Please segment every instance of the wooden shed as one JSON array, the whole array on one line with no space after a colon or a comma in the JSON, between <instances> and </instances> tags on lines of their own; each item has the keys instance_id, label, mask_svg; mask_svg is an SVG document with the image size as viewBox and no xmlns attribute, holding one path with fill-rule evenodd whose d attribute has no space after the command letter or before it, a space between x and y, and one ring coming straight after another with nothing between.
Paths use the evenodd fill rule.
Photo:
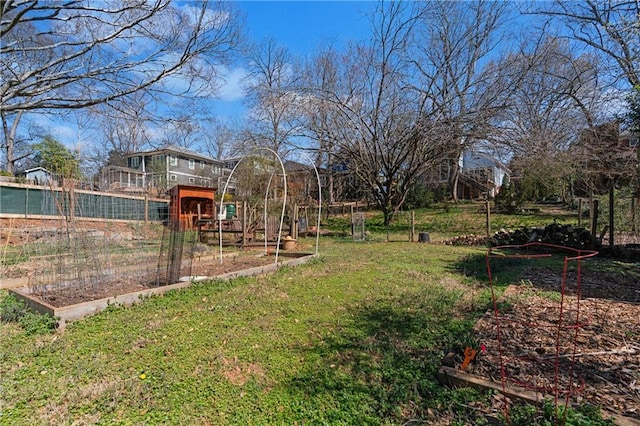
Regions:
<instances>
[{"instance_id":1,"label":"wooden shed","mask_svg":"<svg viewBox=\"0 0 640 426\"><path fill-rule=\"evenodd\" d=\"M196 228L199 216L202 218L215 218L215 203L214 201L215 191L211 188L183 185L177 185L170 189L169 223L177 229L182 230L192 229Z\"/></svg>"}]
</instances>

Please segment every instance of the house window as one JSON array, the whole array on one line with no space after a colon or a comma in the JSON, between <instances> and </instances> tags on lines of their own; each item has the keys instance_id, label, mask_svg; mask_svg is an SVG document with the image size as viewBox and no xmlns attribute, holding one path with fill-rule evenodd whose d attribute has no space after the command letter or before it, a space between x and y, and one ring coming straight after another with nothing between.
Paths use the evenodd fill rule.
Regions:
<instances>
[{"instance_id":1,"label":"house window","mask_svg":"<svg viewBox=\"0 0 640 426\"><path fill-rule=\"evenodd\" d=\"M170 174L169 179L170 177L170 181L177 181L177 175L173 174Z\"/></svg>"},{"instance_id":2,"label":"house window","mask_svg":"<svg viewBox=\"0 0 640 426\"><path fill-rule=\"evenodd\" d=\"M132 157L129 159L130 165L131 168L135 168L139 167L140 163L140 157L139 157L135 156L137 157Z\"/></svg>"},{"instance_id":3,"label":"house window","mask_svg":"<svg viewBox=\"0 0 640 426\"><path fill-rule=\"evenodd\" d=\"M210 187L210 182L205 179L201 179L201 185L205 187Z\"/></svg>"},{"instance_id":4,"label":"house window","mask_svg":"<svg viewBox=\"0 0 640 426\"><path fill-rule=\"evenodd\" d=\"M638 146L638 139L637 137L633 137L629 139L629 147L633 148Z\"/></svg>"},{"instance_id":5,"label":"house window","mask_svg":"<svg viewBox=\"0 0 640 426\"><path fill-rule=\"evenodd\" d=\"M195 160L193 159L189 159L189 169L195 169Z\"/></svg>"},{"instance_id":6,"label":"house window","mask_svg":"<svg viewBox=\"0 0 640 426\"><path fill-rule=\"evenodd\" d=\"M178 160L176 156L170 155L169 156L169 162L170 166L177 166L178 164Z\"/></svg>"},{"instance_id":7,"label":"house window","mask_svg":"<svg viewBox=\"0 0 640 426\"><path fill-rule=\"evenodd\" d=\"M218 166L213 166L213 174L218 175L220 175L220 167Z\"/></svg>"},{"instance_id":8,"label":"house window","mask_svg":"<svg viewBox=\"0 0 640 426\"><path fill-rule=\"evenodd\" d=\"M188 180L188 181L190 184L194 184L195 182L195 178L190 177Z\"/></svg>"},{"instance_id":9,"label":"house window","mask_svg":"<svg viewBox=\"0 0 640 426\"><path fill-rule=\"evenodd\" d=\"M205 169L205 163L202 161L200 161L200 169Z\"/></svg>"}]
</instances>

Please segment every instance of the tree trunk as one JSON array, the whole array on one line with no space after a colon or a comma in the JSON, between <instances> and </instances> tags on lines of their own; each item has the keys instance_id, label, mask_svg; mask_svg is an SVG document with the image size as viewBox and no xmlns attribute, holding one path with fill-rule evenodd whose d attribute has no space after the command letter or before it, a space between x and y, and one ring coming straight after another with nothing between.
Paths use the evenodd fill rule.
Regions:
<instances>
[{"instance_id":1,"label":"tree trunk","mask_svg":"<svg viewBox=\"0 0 640 426\"><path fill-rule=\"evenodd\" d=\"M609 245L612 249L614 246L614 204L615 198L614 196L615 184L612 184L609 190L609 230L610 236L609 241Z\"/></svg>"},{"instance_id":2,"label":"tree trunk","mask_svg":"<svg viewBox=\"0 0 640 426\"><path fill-rule=\"evenodd\" d=\"M13 174L15 170L15 164L18 159L15 158L15 139L18 126L24 112L22 111L17 112L13 121L11 124L11 128L9 128L6 114L2 110L1 115L4 138L4 145L7 164L6 172Z\"/></svg>"},{"instance_id":3,"label":"tree trunk","mask_svg":"<svg viewBox=\"0 0 640 426\"><path fill-rule=\"evenodd\" d=\"M457 192L458 186L460 169L459 164L458 158L454 155L452 162L451 173L449 179L449 190L453 201L457 203L459 201ZM459 153L455 153L458 154L459 158Z\"/></svg>"}]
</instances>

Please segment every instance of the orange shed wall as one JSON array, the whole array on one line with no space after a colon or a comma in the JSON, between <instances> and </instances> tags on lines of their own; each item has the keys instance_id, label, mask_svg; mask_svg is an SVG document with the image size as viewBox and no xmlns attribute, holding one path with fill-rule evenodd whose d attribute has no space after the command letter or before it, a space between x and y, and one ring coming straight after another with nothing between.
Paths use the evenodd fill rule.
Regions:
<instances>
[{"instance_id":1,"label":"orange shed wall","mask_svg":"<svg viewBox=\"0 0 640 426\"><path fill-rule=\"evenodd\" d=\"M180 230L189 229L193 226L194 219L197 215L197 208L188 205L195 199L205 204L205 209L202 213L212 214L213 210L215 193L213 189L189 186L177 185L171 189L170 220L170 224L179 224Z\"/></svg>"}]
</instances>

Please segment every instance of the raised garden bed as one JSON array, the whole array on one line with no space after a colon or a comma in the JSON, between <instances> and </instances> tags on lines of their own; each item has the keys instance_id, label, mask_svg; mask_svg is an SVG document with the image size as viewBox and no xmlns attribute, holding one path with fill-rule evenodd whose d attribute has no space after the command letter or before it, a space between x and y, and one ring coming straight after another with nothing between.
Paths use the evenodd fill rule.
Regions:
<instances>
[{"instance_id":1,"label":"raised garden bed","mask_svg":"<svg viewBox=\"0 0 640 426\"><path fill-rule=\"evenodd\" d=\"M243 276L259 275L274 271L283 266L293 266L305 263L318 256L314 254L294 253L281 254L276 265L274 256L239 255L227 258L222 263L217 259L212 258L195 262L191 270L191 275L182 277L179 282L167 285L157 286L153 276L107 280L96 285L82 287L72 286L57 286L54 291L42 292L30 287L16 288L9 290L18 298L24 301L34 310L57 317L62 327L66 321L79 319L99 312L114 304L130 305L148 296L186 287L195 281L225 280Z\"/></svg>"}]
</instances>

